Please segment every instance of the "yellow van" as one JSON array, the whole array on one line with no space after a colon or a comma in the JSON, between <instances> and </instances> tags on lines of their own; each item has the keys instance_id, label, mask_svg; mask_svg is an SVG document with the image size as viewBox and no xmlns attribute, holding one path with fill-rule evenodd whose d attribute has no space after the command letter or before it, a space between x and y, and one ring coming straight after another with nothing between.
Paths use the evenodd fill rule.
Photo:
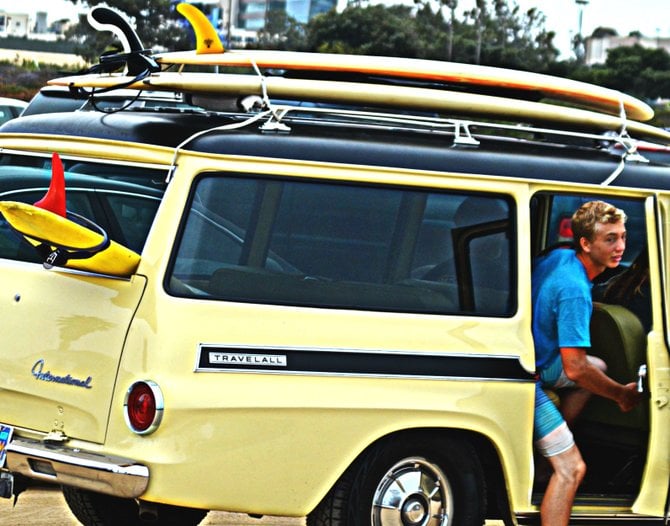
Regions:
<instances>
[{"instance_id":1,"label":"yellow van","mask_svg":"<svg viewBox=\"0 0 670 526\"><path fill-rule=\"evenodd\" d=\"M12 120L0 128L0 277L2 330L0 339L0 494L10 499L35 481L59 484L72 511L83 524L198 524L210 509L307 518L307 525L481 526L486 518L519 525L537 522L544 483L536 474L532 443L535 364L531 324L530 279L533 257L570 237L566 220L583 201L601 198L624 209L629 218L624 269L642 254L649 262L648 318L642 320L625 307L596 302L592 322L593 353L604 358L618 382L638 381L647 396L641 407L624 415L608 400L594 398L573 431L589 469L573 508L574 521L668 524L670 397L669 311L670 166L664 156L670 133L633 121L617 126L623 118L589 110L600 124L535 116L492 114L480 106L437 108L416 101L417 88L442 95L445 86L392 85L405 98L388 100L381 78L358 82L357 94L378 82L380 103L324 100L330 96L272 94L272 75L260 95L245 87L215 88L223 73L182 74L181 83L157 70L134 82L171 83L168 88L198 99L191 109L145 108L33 115ZM56 163L55 151L63 166L68 215L33 209ZM87 249L71 237L82 230L82 215L102 241ZM509 109L542 102L520 102L501 90ZM131 266L119 262L135 253ZM208 75L205 89L196 75Z\"/></svg>"}]
</instances>

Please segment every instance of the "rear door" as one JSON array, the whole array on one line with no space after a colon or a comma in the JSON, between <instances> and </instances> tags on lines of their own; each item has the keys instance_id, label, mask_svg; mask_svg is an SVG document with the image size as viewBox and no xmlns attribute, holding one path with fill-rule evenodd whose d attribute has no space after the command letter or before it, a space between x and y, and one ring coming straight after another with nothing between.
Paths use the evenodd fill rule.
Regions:
<instances>
[{"instance_id":1,"label":"rear door","mask_svg":"<svg viewBox=\"0 0 670 526\"><path fill-rule=\"evenodd\" d=\"M124 280L62 269L45 270L33 247L21 239L0 215L0 318L3 329L0 333L0 423L48 433L52 431L69 437L99 442L103 441L116 374L128 327L145 287L145 278L137 276ZM118 179L131 169L138 180L151 179L156 171L130 167L78 163L66 175L68 210L94 220L107 231L112 239L141 252L159 202L158 191L122 181L103 185L99 177L90 177L102 172L109 178ZM41 158L17 157L9 160L0 175L0 199L33 203L45 193L50 168ZM77 170L83 174L74 184L70 176ZM16 174L22 174L27 177L22 185Z\"/></svg>"},{"instance_id":2,"label":"rear door","mask_svg":"<svg viewBox=\"0 0 670 526\"><path fill-rule=\"evenodd\" d=\"M103 441L119 361L129 323L141 297L145 282L143 278L135 276L130 280L120 280L61 270L46 270L39 264L0 260L0 307L3 329L0 333L0 422L37 431L63 433L69 437L98 442Z\"/></svg>"}]
</instances>

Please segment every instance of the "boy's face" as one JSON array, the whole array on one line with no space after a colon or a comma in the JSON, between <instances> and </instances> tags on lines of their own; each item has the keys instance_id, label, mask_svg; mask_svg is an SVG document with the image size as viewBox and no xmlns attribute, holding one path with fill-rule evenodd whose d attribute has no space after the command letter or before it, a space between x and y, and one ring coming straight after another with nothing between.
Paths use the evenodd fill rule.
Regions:
<instances>
[{"instance_id":1,"label":"boy's face","mask_svg":"<svg viewBox=\"0 0 670 526\"><path fill-rule=\"evenodd\" d=\"M620 264L626 245L626 228L622 220L615 223L599 223L596 227L595 233L592 240L587 240L583 237L581 241L583 250L588 256L594 266L603 270L607 268L615 268Z\"/></svg>"}]
</instances>

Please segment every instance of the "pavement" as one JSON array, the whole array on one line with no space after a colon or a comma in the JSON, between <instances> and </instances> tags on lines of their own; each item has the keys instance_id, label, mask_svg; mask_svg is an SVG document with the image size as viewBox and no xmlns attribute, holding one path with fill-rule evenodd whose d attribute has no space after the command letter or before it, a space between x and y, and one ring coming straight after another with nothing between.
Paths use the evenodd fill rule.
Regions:
<instances>
[{"instance_id":1,"label":"pavement","mask_svg":"<svg viewBox=\"0 0 670 526\"><path fill-rule=\"evenodd\" d=\"M11 499L0 499L0 525L5 526L80 526L80 524L71 513L58 487L36 487L28 490L20 495L15 507ZM248 525L265 526L305 526L305 518L267 517L260 519L252 518L245 514L241 514L221 512L210 512L200 526L244 526Z\"/></svg>"},{"instance_id":2,"label":"pavement","mask_svg":"<svg viewBox=\"0 0 670 526\"><path fill-rule=\"evenodd\" d=\"M80 524L71 513L58 486L39 486L31 488L20 495L15 506L13 500L0 498L0 526L80 526ZM200 526L305 526L305 518L275 517L266 516L260 519L252 518L245 514L221 512L210 512ZM502 526L502 521L486 521L485 526Z\"/></svg>"}]
</instances>

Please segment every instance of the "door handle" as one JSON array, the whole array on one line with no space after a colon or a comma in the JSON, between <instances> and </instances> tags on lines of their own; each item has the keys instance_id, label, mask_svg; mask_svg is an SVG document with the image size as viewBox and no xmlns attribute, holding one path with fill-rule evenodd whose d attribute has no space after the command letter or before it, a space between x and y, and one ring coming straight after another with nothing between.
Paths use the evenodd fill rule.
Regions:
<instances>
[{"instance_id":1,"label":"door handle","mask_svg":"<svg viewBox=\"0 0 670 526\"><path fill-rule=\"evenodd\" d=\"M644 364L639 366L638 373L637 390L640 394L644 392L644 381L646 380L647 374L647 366L648 365Z\"/></svg>"}]
</instances>

